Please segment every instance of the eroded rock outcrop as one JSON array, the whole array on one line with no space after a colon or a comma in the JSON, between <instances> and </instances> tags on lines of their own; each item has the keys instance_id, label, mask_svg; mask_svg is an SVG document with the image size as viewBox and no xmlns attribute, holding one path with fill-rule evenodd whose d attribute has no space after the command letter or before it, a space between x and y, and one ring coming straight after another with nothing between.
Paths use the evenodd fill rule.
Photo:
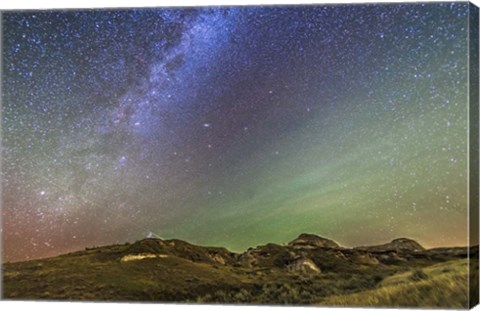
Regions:
<instances>
[{"instance_id":1,"label":"eroded rock outcrop","mask_svg":"<svg viewBox=\"0 0 480 311\"><path fill-rule=\"evenodd\" d=\"M299 235L296 239L287 244L290 246L300 249L305 248L303 249L324 248L341 248L337 243L333 241L313 234L308 234L304 233Z\"/></svg>"}]
</instances>

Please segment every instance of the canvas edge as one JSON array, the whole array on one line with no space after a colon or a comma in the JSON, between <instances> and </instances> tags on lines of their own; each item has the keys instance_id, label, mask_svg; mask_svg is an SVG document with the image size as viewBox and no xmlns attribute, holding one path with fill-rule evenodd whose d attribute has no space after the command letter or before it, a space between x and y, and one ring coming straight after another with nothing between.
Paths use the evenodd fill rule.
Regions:
<instances>
[{"instance_id":1,"label":"canvas edge","mask_svg":"<svg viewBox=\"0 0 480 311\"><path fill-rule=\"evenodd\" d=\"M3 300L3 217L2 219L3 211L3 180L0 180L0 300ZM4 11L0 10L0 108L3 106L3 12ZM3 144L2 143L3 139L2 130L2 113L3 109L0 109L0 176L2 175L3 154L2 149Z\"/></svg>"},{"instance_id":2,"label":"canvas edge","mask_svg":"<svg viewBox=\"0 0 480 311\"><path fill-rule=\"evenodd\" d=\"M479 123L479 27L479 8L470 2L469 4L468 37L468 51L469 55L468 62L468 84L469 90L468 94L469 102L469 180L469 193L468 197L469 201L469 226L468 230L469 250L469 284L468 307L472 308L479 303L479 284L478 280L479 276L478 269L478 265L475 264L474 259L478 260L479 234ZM477 251L472 252L473 248L477 248Z\"/></svg>"}]
</instances>

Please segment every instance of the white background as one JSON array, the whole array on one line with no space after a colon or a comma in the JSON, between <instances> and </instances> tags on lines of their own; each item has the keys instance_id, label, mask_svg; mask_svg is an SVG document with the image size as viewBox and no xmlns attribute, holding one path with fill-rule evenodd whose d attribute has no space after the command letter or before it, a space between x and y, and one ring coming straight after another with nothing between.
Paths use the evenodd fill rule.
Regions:
<instances>
[{"instance_id":1,"label":"white background","mask_svg":"<svg viewBox=\"0 0 480 311\"><path fill-rule=\"evenodd\" d=\"M326 3L354 3L377 2L419 2L408 0L401 1L397 0L380 1L370 0L363 1L355 0L326 0L322 1L308 0L236 0L123 0L62 0L64 1L46 0L37 1L31 0L0 0L0 10L19 9L73 8L141 7L177 6L210 5L243 5L252 4L256 5L267 4L293 4ZM2 301L0 304L0 311L20 310L59 311L76 311L88 309L92 311L106 310L127 311L135 310L144 311L172 310L177 311L271 311L279 311L312 310L312 307L289 307L251 306L191 305L141 304L117 303L104 304L106 303L79 303L57 302L22 302ZM328 310L334 311L347 310L359 310L351 308L328 308ZM480 6L480 0L471 1L478 6ZM370 308L366 308L362 310L371 311L376 310ZM423 2L436 2L429 0L424 0ZM475 310L480 310L478 306Z\"/></svg>"}]
</instances>

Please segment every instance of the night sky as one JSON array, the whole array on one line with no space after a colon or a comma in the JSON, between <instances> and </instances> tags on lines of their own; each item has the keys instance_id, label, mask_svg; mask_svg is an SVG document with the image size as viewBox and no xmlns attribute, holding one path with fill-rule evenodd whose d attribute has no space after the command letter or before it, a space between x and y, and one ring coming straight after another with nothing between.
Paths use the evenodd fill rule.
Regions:
<instances>
[{"instance_id":1,"label":"night sky","mask_svg":"<svg viewBox=\"0 0 480 311\"><path fill-rule=\"evenodd\" d=\"M286 243L305 231L331 238L345 246L382 243L398 237L412 237L427 247L467 244L467 99L468 3L430 3L270 7L221 7L186 9L159 9L7 12L3 14L2 175L3 258L8 262L55 255L98 245L130 242L147 237L178 238L197 244L224 246L236 252L267 242Z\"/></svg>"}]
</instances>

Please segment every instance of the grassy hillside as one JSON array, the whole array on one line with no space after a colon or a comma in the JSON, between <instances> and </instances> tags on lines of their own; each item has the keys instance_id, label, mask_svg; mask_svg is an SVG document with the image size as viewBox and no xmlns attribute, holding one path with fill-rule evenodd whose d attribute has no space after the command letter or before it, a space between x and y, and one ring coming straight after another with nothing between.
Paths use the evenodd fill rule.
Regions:
<instances>
[{"instance_id":1,"label":"grassy hillside","mask_svg":"<svg viewBox=\"0 0 480 311\"><path fill-rule=\"evenodd\" d=\"M467 308L466 304L468 299L468 262L465 258L464 260L455 260L444 263L437 264L423 269L414 269L411 271L397 274L387 278L378 284L376 289L345 295L337 295L329 297L321 301L319 304L333 306L357 306L410 307L421 307L425 308L432 307Z\"/></svg>"},{"instance_id":2,"label":"grassy hillside","mask_svg":"<svg viewBox=\"0 0 480 311\"><path fill-rule=\"evenodd\" d=\"M297 244L281 245L269 244L250 249L243 254L235 254L223 248L201 247L178 240L147 239L130 244L101 247L41 260L4 264L3 294L6 299L33 299L95 301L155 301L174 302L277 304L383 306L413 306L459 308L466 306L468 262L466 258L466 249L422 250L404 250L378 249L374 252L366 250L346 249L334 244L328 247L316 240L309 244L303 240Z\"/></svg>"}]
</instances>

